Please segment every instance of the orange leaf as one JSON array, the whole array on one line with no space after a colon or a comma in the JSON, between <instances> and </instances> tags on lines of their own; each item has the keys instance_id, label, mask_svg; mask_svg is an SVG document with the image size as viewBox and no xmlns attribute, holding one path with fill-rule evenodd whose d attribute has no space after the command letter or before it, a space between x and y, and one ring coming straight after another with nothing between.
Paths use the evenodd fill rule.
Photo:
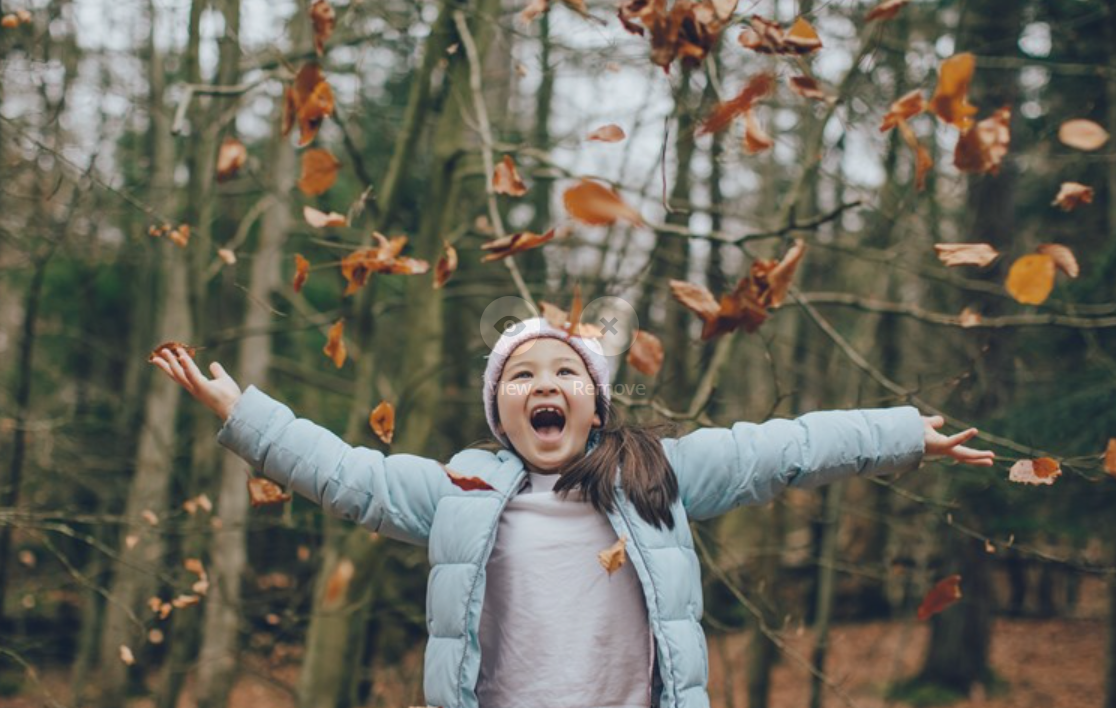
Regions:
<instances>
[{"instance_id":1,"label":"orange leaf","mask_svg":"<svg viewBox=\"0 0 1116 708\"><path fill-rule=\"evenodd\" d=\"M377 436L386 444L391 444L394 432L394 409L392 405L386 401L381 401L371 413L369 419L370 426Z\"/></svg>"},{"instance_id":2,"label":"orange leaf","mask_svg":"<svg viewBox=\"0 0 1116 708\"><path fill-rule=\"evenodd\" d=\"M1060 190L1052 204L1058 206L1067 212L1072 211L1082 204L1090 204L1093 202L1094 192L1093 188L1076 182L1065 182L1061 185Z\"/></svg>"},{"instance_id":3,"label":"orange leaf","mask_svg":"<svg viewBox=\"0 0 1116 708\"><path fill-rule=\"evenodd\" d=\"M832 97L824 91L818 81L812 77L804 76L792 76L787 80L792 91L802 97L814 100L823 101L827 101Z\"/></svg>"},{"instance_id":4,"label":"orange leaf","mask_svg":"<svg viewBox=\"0 0 1116 708\"><path fill-rule=\"evenodd\" d=\"M753 111L750 109L744 112L745 126L745 132L743 142L744 150L749 154L754 154L769 149L774 145L773 140L762 128L756 119Z\"/></svg>"},{"instance_id":5,"label":"orange leaf","mask_svg":"<svg viewBox=\"0 0 1116 708\"><path fill-rule=\"evenodd\" d=\"M186 594L175 597L171 602L172 606L177 609L182 609L191 606L196 605L200 603L200 597L196 595L184 595Z\"/></svg>"},{"instance_id":6,"label":"orange leaf","mask_svg":"<svg viewBox=\"0 0 1116 708\"><path fill-rule=\"evenodd\" d=\"M964 130L972 124L972 116L976 114L977 108L968 103L967 95L975 66L975 57L970 53L961 53L947 59L940 66L938 84L935 92L929 102L928 108L942 120Z\"/></svg>"},{"instance_id":7,"label":"orange leaf","mask_svg":"<svg viewBox=\"0 0 1116 708\"><path fill-rule=\"evenodd\" d=\"M295 254L295 259L296 271L292 286L295 293L299 293L307 280L310 263L300 254Z\"/></svg>"},{"instance_id":8,"label":"orange leaf","mask_svg":"<svg viewBox=\"0 0 1116 708\"><path fill-rule=\"evenodd\" d=\"M443 241L444 245L444 253L437 263L435 269L434 289L442 288L457 269L458 263L458 258L456 250L448 241Z\"/></svg>"},{"instance_id":9,"label":"orange leaf","mask_svg":"<svg viewBox=\"0 0 1116 708\"><path fill-rule=\"evenodd\" d=\"M1059 128L1058 137L1061 142L1069 147L1085 151L1094 151L1103 146L1110 139L1107 131L1095 122L1083 119L1075 119L1063 123Z\"/></svg>"},{"instance_id":10,"label":"orange leaf","mask_svg":"<svg viewBox=\"0 0 1116 708\"><path fill-rule=\"evenodd\" d=\"M1079 267L1076 258L1070 249L1064 245L1056 244L1041 244L1036 248L1036 252L1042 254L1049 256L1053 259L1055 266L1069 277L1074 278L1078 277L1079 273Z\"/></svg>"},{"instance_id":11,"label":"orange leaf","mask_svg":"<svg viewBox=\"0 0 1116 708\"><path fill-rule=\"evenodd\" d=\"M626 535L620 537L615 543L608 548L598 553L598 561L610 576L622 567L626 560L626 552L625 550L627 539Z\"/></svg>"},{"instance_id":12,"label":"orange leaf","mask_svg":"<svg viewBox=\"0 0 1116 708\"><path fill-rule=\"evenodd\" d=\"M1104 468L1105 472L1114 477L1116 477L1116 438L1110 438L1108 442L1104 458Z\"/></svg>"},{"instance_id":13,"label":"orange leaf","mask_svg":"<svg viewBox=\"0 0 1116 708\"><path fill-rule=\"evenodd\" d=\"M222 248L218 250L218 256L226 265L233 265L237 262L237 258L235 254L231 249Z\"/></svg>"},{"instance_id":14,"label":"orange leaf","mask_svg":"<svg viewBox=\"0 0 1116 708\"><path fill-rule=\"evenodd\" d=\"M347 354L346 348L343 339L344 319L342 318L332 325L329 330L327 343L322 351L333 360L336 368L341 368L345 361Z\"/></svg>"},{"instance_id":15,"label":"orange leaf","mask_svg":"<svg viewBox=\"0 0 1116 708\"><path fill-rule=\"evenodd\" d=\"M304 65L299 71L292 86L288 88L284 95L283 134L288 134L295 121L299 124L300 132L299 147L305 146L312 141L325 117L332 114L334 107L334 100L331 88L325 80L317 63L311 62Z\"/></svg>"},{"instance_id":16,"label":"orange leaf","mask_svg":"<svg viewBox=\"0 0 1116 708\"><path fill-rule=\"evenodd\" d=\"M329 608L336 607L345 597L355 572L355 566L350 558L341 558L332 571L327 581L327 586L322 600L323 606Z\"/></svg>"},{"instance_id":17,"label":"orange leaf","mask_svg":"<svg viewBox=\"0 0 1116 708\"><path fill-rule=\"evenodd\" d=\"M335 183L340 165L340 161L327 150L323 149L311 149L303 152L301 164L301 175L297 186L305 195L314 196L324 193Z\"/></svg>"},{"instance_id":18,"label":"orange leaf","mask_svg":"<svg viewBox=\"0 0 1116 708\"><path fill-rule=\"evenodd\" d=\"M705 119L695 132L699 135L709 133L717 133L728 127L735 118L751 108L758 101L770 94L774 87L774 76L770 73L765 72L753 76L736 97L718 104Z\"/></svg>"},{"instance_id":19,"label":"orange leaf","mask_svg":"<svg viewBox=\"0 0 1116 708\"><path fill-rule=\"evenodd\" d=\"M959 315L960 326L964 328L970 328L980 325L982 321L981 315L970 307L965 307Z\"/></svg>"},{"instance_id":20,"label":"orange leaf","mask_svg":"<svg viewBox=\"0 0 1116 708\"><path fill-rule=\"evenodd\" d=\"M910 2L910 0L885 0L881 4L872 9L865 17L865 21L868 22L875 20L889 20L894 18L898 13L900 9Z\"/></svg>"},{"instance_id":21,"label":"orange leaf","mask_svg":"<svg viewBox=\"0 0 1116 708\"><path fill-rule=\"evenodd\" d=\"M14 14L8 14L0 18L0 27L7 29L13 29L18 28L21 23L18 17Z\"/></svg>"},{"instance_id":22,"label":"orange leaf","mask_svg":"<svg viewBox=\"0 0 1116 708\"><path fill-rule=\"evenodd\" d=\"M959 584L961 579L960 575L955 574L947 577L937 583L927 594L918 608L917 614L918 620L924 620L942 611L962 598Z\"/></svg>"},{"instance_id":23,"label":"orange leaf","mask_svg":"<svg viewBox=\"0 0 1116 708\"><path fill-rule=\"evenodd\" d=\"M463 475L455 472L442 463L441 466L448 476L454 485L465 491L481 491L492 490L495 489L484 480L478 477Z\"/></svg>"},{"instance_id":24,"label":"orange leaf","mask_svg":"<svg viewBox=\"0 0 1116 708\"><path fill-rule=\"evenodd\" d=\"M304 218L308 225L315 228L338 227L347 225L347 220L346 216L335 212L325 213L309 206L304 206L303 212Z\"/></svg>"},{"instance_id":25,"label":"orange leaf","mask_svg":"<svg viewBox=\"0 0 1116 708\"><path fill-rule=\"evenodd\" d=\"M504 258L542 245L554 238L556 231L552 229L541 235L530 232L521 232L490 241L481 244L481 248L492 252L481 258L482 262L488 262Z\"/></svg>"},{"instance_id":26,"label":"orange leaf","mask_svg":"<svg viewBox=\"0 0 1116 708\"><path fill-rule=\"evenodd\" d=\"M766 296L760 300L769 308L777 308L783 303L796 270L804 255L805 249L805 242L801 239L797 239L782 260L765 274L764 279L767 285ZM754 275L757 281L761 279Z\"/></svg>"},{"instance_id":27,"label":"orange leaf","mask_svg":"<svg viewBox=\"0 0 1116 708\"><path fill-rule=\"evenodd\" d=\"M911 91L892 103L881 124L880 131L885 132L897 126L900 121L908 120L926 110L927 105L920 90L916 89Z\"/></svg>"},{"instance_id":28,"label":"orange leaf","mask_svg":"<svg viewBox=\"0 0 1116 708\"><path fill-rule=\"evenodd\" d=\"M813 52L822 47L821 39L811 24L800 15L792 25L785 38L786 43L792 48L794 53L801 54Z\"/></svg>"},{"instance_id":29,"label":"orange leaf","mask_svg":"<svg viewBox=\"0 0 1116 708\"><path fill-rule=\"evenodd\" d=\"M336 15L334 10L327 0L314 0L309 12L314 31L314 38L316 51L319 56L323 54L325 43L333 33L336 19Z\"/></svg>"},{"instance_id":30,"label":"orange leaf","mask_svg":"<svg viewBox=\"0 0 1116 708\"><path fill-rule=\"evenodd\" d=\"M785 32L779 24L756 15L750 21L751 28L746 28L738 37L738 42L744 47L761 53L785 55L811 53L821 48L822 43L813 27L802 17L798 17L789 30Z\"/></svg>"},{"instance_id":31,"label":"orange leaf","mask_svg":"<svg viewBox=\"0 0 1116 708\"><path fill-rule=\"evenodd\" d=\"M905 119L897 118L897 125L904 140L915 153L915 167L916 189L921 191L925 186L925 176L933 168L933 160L929 153L918 141L913 131Z\"/></svg>"},{"instance_id":32,"label":"orange leaf","mask_svg":"<svg viewBox=\"0 0 1116 708\"><path fill-rule=\"evenodd\" d=\"M226 137L219 150L216 168L217 173L216 180L220 182L232 178L245 163L248 155L247 148L239 141L231 137Z\"/></svg>"},{"instance_id":33,"label":"orange leaf","mask_svg":"<svg viewBox=\"0 0 1116 708\"><path fill-rule=\"evenodd\" d=\"M291 495L284 492L281 487L268 479L261 477L250 477L247 482L250 503L254 507L283 503L291 499Z\"/></svg>"},{"instance_id":34,"label":"orange leaf","mask_svg":"<svg viewBox=\"0 0 1116 708\"><path fill-rule=\"evenodd\" d=\"M516 197L524 195L527 191L526 185L522 181L519 175L514 162L509 155L504 155L503 160L495 166L492 182L494 191L499 194L505 194Z\"/></svg>"},{"instance_id":35,"label":"orange leaf","mask_svg":"<svg viewBox=\"0 0 1116 708\"><path fill-rule=\"evenodd\" d=\"M660 339L654 335L644 330L637 330L627 355L627 362L638 371L649 376L656 376L660 369L664 358L663 346Z\"/></svg>"},{"instance_id":36,"label":"orange leaf","mask_svg":"<svg viewBox=\"0 0 1116 708\"><path fill-rule=\"evenodd\" d=\"M194 358L198 347L175 341L169 341L160 344L152 350L148 357L147 361L150 363L154 362L157 357L159 352L164 349L169 349L173 355L179 347L184 349L189 357Z\"/></svg>"},{"instance_id":37,"label":"orange leaf","mask_svg":"<svg viewBox=\"0 0 1116 708\"><path fill-rule=\"evenodd\" d=\"M622 128L615 124L607 124L594 130L587 136L587 140L605 142L618 142L624 139L626 135Z\"/></svg>"},{"instance_id":38,"label":"orange leaf","mask_svg":"<svg viewBox=\"0 0 1116 708\"><path fill-rule=\"evenodd\" d=\"M987 266L998 258L1001 254L990 245L985 243L958 243L954 244L935 244L934 248L940 260L947 266L959 266L964 265Z\"/></svg>"},{"instance_id":39,"label":"orange leaf","mask_svg":"<svg viewBox=\"0 0 1116 708\"><path fill-rule=\"evenodd\" d=\"M167 238L180 247L185 248L188 243L190 236L190 226L187 224L182 224L166 233Z\"/></svg>"},{"instance_id":40,"label":"orange leaf","mask_svg":"<svg viewBox=\"0 0 1116 708\"><path fill-rule=\"evenodd\" d=\"M720 309L718 302L710 291L703 286L685 281L671 279L669 283L673 297L704 320L708 321L717 317Z\"/></svg>"},{"instance_id":41,"label":"orange leaf","mask_svg":"<svg viewBox=\"0 0 1116 708\"><path fill-rule=\"evenodd\" d=\"M1010 121L1011 111L1009 107L1003 107L988 118L982 120L972 127L963 131L955 149L954 165L962 172L986 173L997 174L1010 142Z\"/></svg>"},{"instance_id":42,"label":"orange leaf","mask_svg":"<svg viewBox=\"0 0 1116 708\"><path fill-rule=\"evenodd\" d=\"M1015 261L1008 274L1005 286L1010 295L1020 303L1037 305L1043 303L1049 296L1053 288L1056 268L1054 259L1050 255L1039 253L1024 256Z\"/></svg>"},{"instance_id":43,"label":"orange leaf","mask_svg":"<svg viewBox=\"0 0 1116 708\"><path fill-rule=\"evenodd\" d=\"M1025 459L1017 461L1011 468L1009 472L1009 481L1032 485L1052 485L1057 477L1061 476L1061 469L1057 461L1047 457L1042 457L1033 460Z\"/></svg>"},{"instance_id":44,"label":"orange leaf","mask_svg":"<svg viewBox=\"0 0 1116 708\"><path fill-rule=\"evenodd\" d=\"M610 188L593 181L583 179L576 185L564 191L563 200L567 211L572 217L589 225L611 225L619 219L623 219L636 226L641 226L643 222L639 213L624 202L618 193Z\"/></svg>"}]
</instances>

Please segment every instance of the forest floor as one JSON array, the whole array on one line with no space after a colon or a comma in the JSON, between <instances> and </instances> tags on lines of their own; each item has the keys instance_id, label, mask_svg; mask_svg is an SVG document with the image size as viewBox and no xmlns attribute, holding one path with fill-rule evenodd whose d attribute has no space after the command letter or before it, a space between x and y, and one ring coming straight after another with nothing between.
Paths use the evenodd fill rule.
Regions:
<instances>
[{"instance_id":1,"label":"forest floor","mask_svg":"<svg viewBox=\"0 0 1116 708\"><path fill-rule=\"evenodd\" d=\"M967 699L950 704L955 708L1065 708L1103 704L1106 627L1102 618L1045 620L999 619L994 624L990 661L998 681L994 690L976 689ZM846 697L827 689L823 705L829 708L904 708L910 704L887 699L888 687L916 673L924 654L928 637L927 623L890 621L835 626L831 632L827 676ZM279 644L268 657L250 654L228 708L293 708L299 649ZM749 637L745 634L710 636L710 691L713 708L727 708L726 692L731 692L734 708L746 706L745 675ZM787 649L774 673L771 707L808 707L812 679L796 657L809 657L814 639L809 631L786 634ZM414 651L404 663L391 671L381 671L370 705L376 708L406 708L418 702L421 657ZM0 708L77 707L68 698L68 677L63 669L41 671L38 690L30 683L26 696L0 697ZM177 708L191 708L195 705L188 682ZM153 699L131 699L126 708L153 708ZM733 667L731 688L725 678L725 665ZM56 702L47 699L44 688Z\"/></svg>"}]
</instances>

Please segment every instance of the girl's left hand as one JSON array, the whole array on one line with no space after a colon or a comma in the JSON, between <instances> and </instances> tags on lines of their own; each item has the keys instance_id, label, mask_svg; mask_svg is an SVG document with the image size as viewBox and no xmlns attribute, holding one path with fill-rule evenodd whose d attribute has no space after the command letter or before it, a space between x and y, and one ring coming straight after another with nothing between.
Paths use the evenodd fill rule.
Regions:
<instances>
[{"instance_id":1,"label":"girl's left hand","mask_svg":"<svg viewBox=\"0 0 1116 708\"><path fill-rule=\"evenodd\" d=\"M971 428L951 436L942 435L936 429L944 425L944 419L940 416L923 416L925 455L929 456L933 455L946 456L959 462L976 466L992 466L995 456L994 452L990 450L981 450L967 447L963 444L975 437L978 433L977 428Z\"/></svg>"}]
</instances>

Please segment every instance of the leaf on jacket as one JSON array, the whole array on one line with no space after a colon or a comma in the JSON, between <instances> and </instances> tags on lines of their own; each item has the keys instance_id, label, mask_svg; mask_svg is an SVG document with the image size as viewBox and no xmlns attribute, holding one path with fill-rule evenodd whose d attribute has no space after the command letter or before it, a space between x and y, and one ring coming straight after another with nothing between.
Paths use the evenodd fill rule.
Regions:
<instances>
[{"instance_id":1,"label":"leaf on jacket","mask_svg":"<svg viewBox=\"0 0 1116 708\"><path fill-rule=\"evenodd\" d=\"M1022 459L1013 464L1009 472L1009 481L1023 484L1036 485L1052 485L1061 474L1061 468L1057 461L1047 456L1034 459Z\"/></svg>"},{"instance_id":2,"label":"leaf on jacket","mask_svg":"<svg viewBox=\"0 0 1116 708\"><path fill-rule=\"evenodd\" d=\"M336 607L345 597L355 572L355 566L350 558L342 558L333 569L329 576L322 603L325 608Z\"/></svg>"},{"instance_id":3,"label":"leaf on jacket","mask_svg":"<svg viewBox=\"0 0 1116 708\"><path fill-rule=\"evenodd\" d=\"M386 444L391 444L394 431L395 418L393 405L386 401L381 401L370 414L369 421L370 426L377 436Z\"/></svg>"},{"instance_id":4,"label":"leaf on jacket","mask_svg":"<svg viewBox=\"0 0 1116 708\"><path fill-rule=\"evenodd\" d=\"M346 360L347 352L343 339L344 319L342 318L331 326L328 333L328 340L322 351L331 358L336 368L341 368Z\"/></svg>"},{"instance_id":5,"label":"leaf on jacket","mask_svg":"<svg viewBox=\"0 0 1116 708\"><path fill-rule=\"evenodd\" d=\"M924 620L942 611L962 598L960 587L961 575L955 574L947 577L938 582L926 595L917 611L918 620Z\"/></svg>"},{"instance_id":6,"label":"leaf on jacket","mask_svg":"<svg viewBox=\"0 0 1116 708\"><path fill-rule=\"evenodd\" d=\"M1058 137L1061 142L1069 147L1084 151L1091 151L1099 149L1108 141L1109 135L1107 131L1095 122L1083 119L1075 119L1063 123L1059 128Z\"/></svg>"},{"instance_id":7,"label":"leaf on jacket","mask_svg":"<svg viewBox=\"0 0 1116 708\"><path fill-rule=\"evenodd\" d=\"M456 249L449 242L444 240L444 252L436 264L435 268L434 289L440 289L446 284L456 270L458 265L458 257Z\"/></svg>"},{"instance_id":8,"label":"leaf on jacket","mask_svg":"<svg viewBox=\"0 0 1116 708\"><path fill-rule=\"evenodd\" d=\"M598 553L598 561L610 576L619 569L626 561L626 550L627 536L623 535L615 543L608 548Z\"/></svg>"},{"instance_id":9,"label":"leaf on jacket","mask_svg":"<svg viewBox=\"0 0 1116 708\"><path fill-rule=\"evenodd\" d=\"M587 140L594 141L612 143L621 141L627 136L621 127L615 124L606 124L595 129L587 135Z\"/></svg>"},{"instance_id":10,"label":"leaf on jacket","mask_svg":"<svg viewBox=\"0 0 1116 708\"><path fill-rule=\"evenodd\" d=\"M295 254L295 273L292 284L293 289L295 293L299 293L307 280L310 263L300 254Z\"/></svg>"},{"instance_id":11,"label":"leaf on jacket","mask_svg":"<svg viewBox=\"0 0 1116 708\"><path fill-rule=\"evenodd\" d=\"M1023 256L1015 261L1009 271L1005 286L1010 295L1017 301L1023 304L1042 304L1049 296L1053 289L1056 271L1055 259L1048 254L1036 253Z\"/></svg>"},{"instance_id":12,"label":"leaf on jacket","mask_svg":"<svg viewBox=\"0 0 1116 708\"><path fill-rule=\"evenodd\" d=\"M934 249L942 263L949 267L966 265L986 266L996 260L1000 255L990 244L982 243L944 243L934 245Z\"/></svg>"},{"instance_id":13,"label":"leaf on jacket","mask_svg":"<svg viewBox=\"0 0 1116 708\"><path fill-rule=\"evenodd\" d=\"M527 188L520 177L513 159L508 155L504 155L502 161L495 166L492 181L493 188L496 193L517 197L526 194Z\"/></svg>"},{"instance_id":14,"label":"leaf on jacket","mask_svg":"<svg viewBox=\"0 0 1116 708\"><path fill-rule=\"evenodd\" d=\"M1057 195L1051 205L1057 206L1067 212L1072 211L1079 206L1093 203L1094 193L1093 188L1076 182L1063 182Z\"/></svg>"},{"instance_id":15,"label":"leaf on jacket","mask_svg":"<svg viewBox=\"0 0 1116 708\"><path fill-rule=\"evenodd\" d=\"M463 475L454 471L444 464L439 463L442 468L455 486L465 491L479 491L494 490L494 488L485 481L479 477Z\"/></svg>"},{"instance_id":16,"label":"leaf on jacket","mask_svg":"<svg viewBox=\"0 0 1116 708\"><path fill-rule=\"evenodd\" d=\"M285 503L291 499L291 495L283 491L281 487L270 480L262 477L250 477L247 484L250 504L254 507Z\"/></svg>"},{"instance_id":17,"label":"leaf on jacket","mask_svg":"<svg viewBox=\"0 0 1116 708\"><path fill-rule=\"evenodd\" d=\"M627 362L635 369L648 376L656 376L660 369L664 359L664 352L661 340L656 336L644 330L637 330L627 355Z\"/></svg>"}]
</instances>

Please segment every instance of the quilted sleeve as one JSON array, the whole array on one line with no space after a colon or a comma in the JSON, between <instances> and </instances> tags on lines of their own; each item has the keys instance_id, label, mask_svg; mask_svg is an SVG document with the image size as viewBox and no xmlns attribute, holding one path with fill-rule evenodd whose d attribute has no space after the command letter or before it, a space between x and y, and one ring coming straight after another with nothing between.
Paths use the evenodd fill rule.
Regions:
<instances>
[{"instance_id":1,"label":"quilted sleeve","mask_svg":"<svg viewBox=\"0 0 1116 708\"><path fill-rule=\"evenodd\" d=\"M703 428L676 439L663 439L664 448L678 478L681 499L690 518L709 518L746 504L765 504L787 487L811 488L850 477L880 475L917 469L923 456L924 428L919 412L911 406L893 408L814 412L792 420L776 419L760 424L740 422L728 428Z\"/></svg>"},{"instance_id":2,"label":"quilted sleeve","mask_svg":"<svg viewBox=\"0 0 1116 708\"><path fill-rule=\"evenodd\" d=\"M248 386L218 433L217 441L267 477L320 505L330 514L349 520L390 537L422 545L427 542L437 502L450 484L438 461L407 454L386 455L373 449L350 446L330 431L306 419L296 418L290 409L253 386Z\"/></svg>"}]
</instances>

